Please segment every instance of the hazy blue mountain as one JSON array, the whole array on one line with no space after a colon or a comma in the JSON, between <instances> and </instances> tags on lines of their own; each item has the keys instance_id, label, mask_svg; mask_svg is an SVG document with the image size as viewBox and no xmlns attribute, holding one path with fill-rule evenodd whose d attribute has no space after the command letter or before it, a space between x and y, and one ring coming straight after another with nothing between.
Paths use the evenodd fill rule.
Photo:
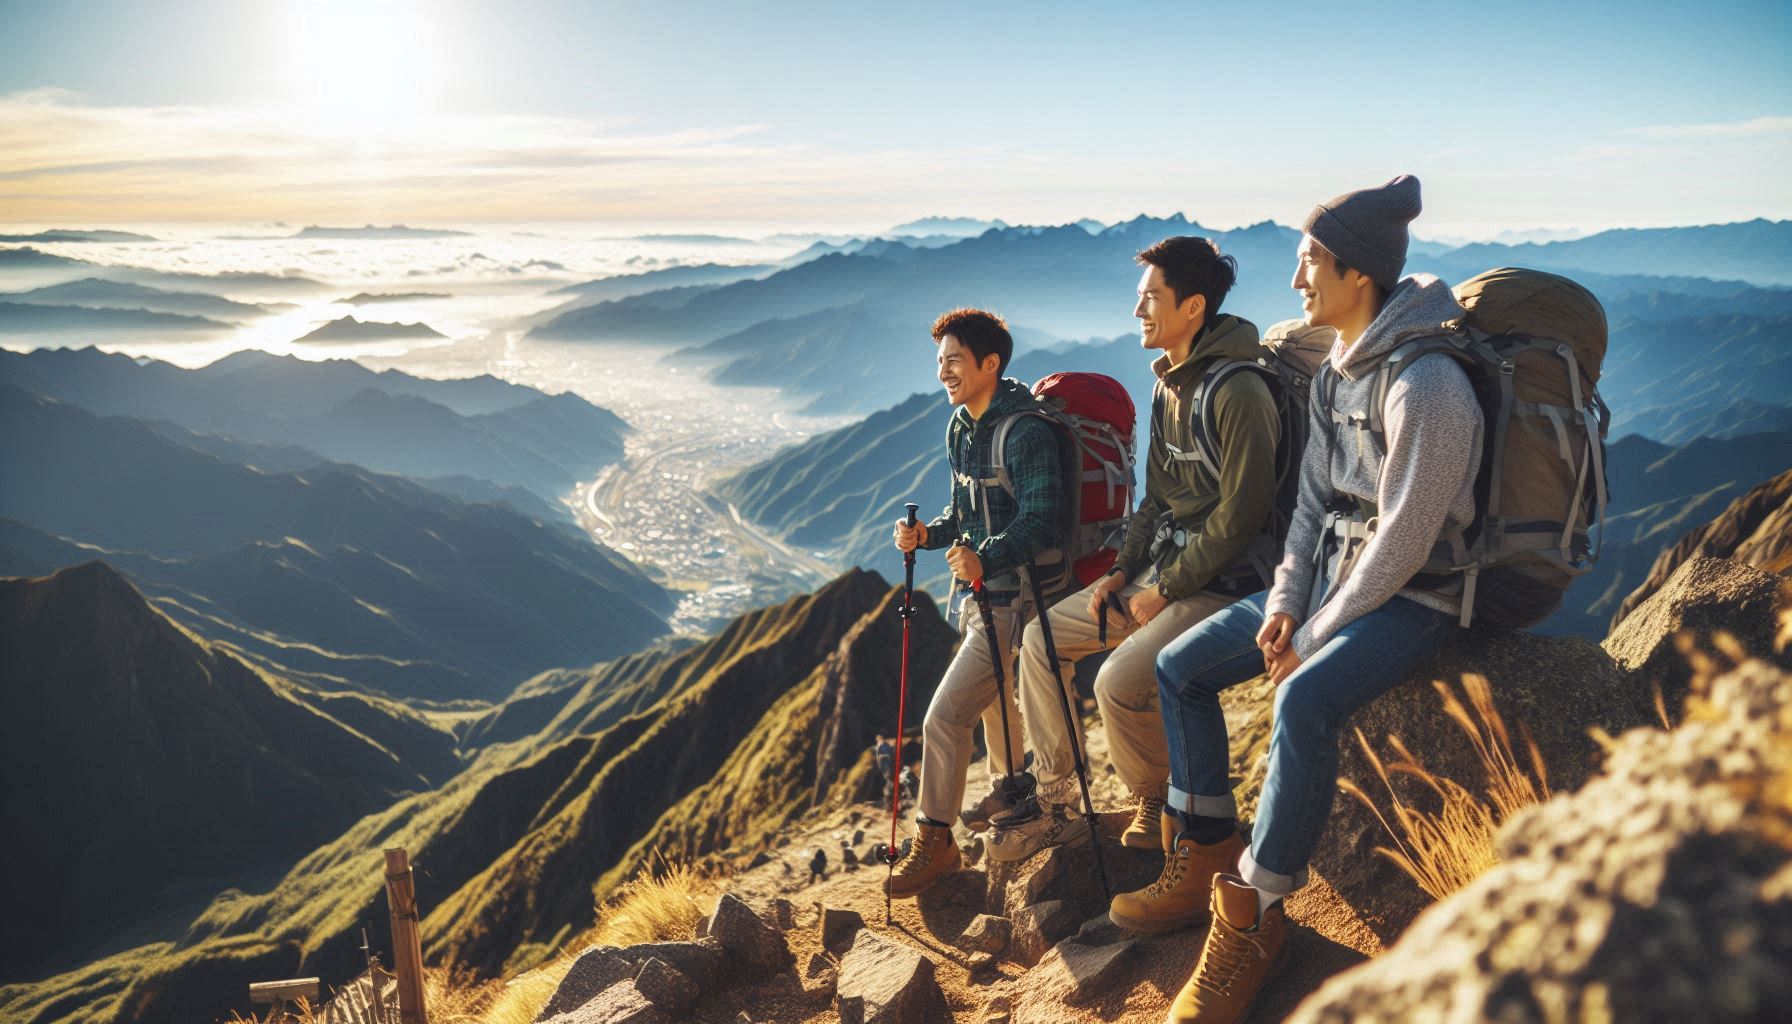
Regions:
<instances>
[{"instance_id":1,"label":"hazy blue mountain","mask_svg":"<svg viewBox=\"0 0 1792 1024\"><path fill-rule=\"evenodd\" d=\"M302 342L350 342L397 338L440 338L445 336L422 322L408 323L395 323L368 321L360 321L351 314L324 324L296 340Z\"/></svg>"},{"instance_id":2,"label":"hazy blue mountain","mask_svg":"<svg viewBox=\"0 0 1792 1024\"><path fill-rule=\"evenodd\" d=\"M1739 431L1727 428L1721 418L1729 409L1762 423L1760 406L1792 408L1792 314L1766 316L1711 314L1688 319L1644 320L1629 317L1613 322L1600 390L1613 411L1613 436L1634 432L1669 442L1683 442L1705 434L1732 436Z\"/></svg>"},{"instance_id":3,"label":"hazy blue mountain","mask_svg":"<svg viewBox=\"0 0 1792 1024\"><path fill-rule=\"evenodd\" d=\"M942 311L966 304L995 309L1015 324L1064 336L1110 336L1129 328L1139 270L1133 260L1136 252L1171 234L1209 233L1241 262L1241 278L1227 309L1253 319L1278 320L1294 307L1287 284L1298 234L1268 222L1231 232L1212 232L1178 216L1166 219L1139 218L1092 235L1081 226L1000 229L938 248L917 250L899 242L879 256L867 252L827 255L754 281L739 282L701 294L674 308L595 306L569 312L533 329L534 336L562 339L603 339L700 345L770 319L788 319L860 303L920 331Z\"/></svg>"},{"instance_id":4,"label":"hazy blue mountain","mask_svg":"<svg viewBox=\"0 0 1792 1024\"><path fill-rule=\"evenodd\" d=\"M360 305L442 299L451 298L448 293L422 292L388 293L376 293L362 292L339 301L343 304Z\"/></svg>"},{"instance_id":5,"label":"hazy blue mountain","mask_svg":"<svg viewBox=\"0 0 1792 1024\"><path fill-rule=\"evenodd\" d=\"M15 293L0 294L0 301L48 305L77 306L92 308L131 309L195 316L234 322L268 315L286 307L238 302L208 294L171 291L123 282L92 278Z\"/></svg>"},{"instance_id":6,"label":"hazy blue mountain","mask_svg":"<svg viewBox=\"0 0 1792 1024\"><path fill-rule=\"evenodd\" d=\"M1496 266L1518 266L1549 270L1729 278L1765 285L1792 285L1792 221L1755 220L1738 223L1683 227L1611 230L1573 240L1511 245L1486 243L1469 244L1437 258L1447 265L1469 273Z\"/></svg>"},{"instance_id":7,"label":"hazy blue mountain","mask_svg":"<svg viewBox=\"0 0 1792 1024\"><path fill-rule=\"evenodd\" d=\"M587 663L633 650L665 632L668 596L619 555L499 505L466 505L421 485L351 466L325 464L291 473L264 473L182 445L135 419L102 416L0 385L0 514L47 533L110 551L147 556L124 567L186 595L171 613L203 635L226 637L248 653L322 678L435 700L501 697L521 679L551 666ZM386 663L357 678L357 659Z\"/></svg>"},{"instance_id":8,"label":"hazy blue mountain","mask_svg":"<svg viewBox=\"0 0 1792 1024\"><path fill-rule=\"evenodd\" d=\"M47 253L29 246L23 246L16 248L0 249L0 271L52 268L58 269L91 266L85 261Z\"/></svg>"},{"instance_id":9,"label":"hazy blue mountain","mask_svg":"<svg viewBox=\"0 0 1792 1024\"><path fill-rule=\"evenodd\" d=\"M375 240L430 239L471 236L469 232L453 230L412 228L404 225L377 226L371 224L360 227L339 227L307 226L290 237L301 239L366 239Z\"/></svg>"},{"instance_id":10,"label":"hazy blue mountain","mask_svg":"<svg viewBox=\"0 0 1792 1024\"><path fill-rule=\"evenodd\" d=\"M487 480L496 488L526 487L539 499L526 511L564 521L557 498L621 456L627 425L613 414L570 394L554 396L487 376L439 382L388 370L377 373L349 360L313 362L245 350L196 371L87 349L0 353L0 380L101 413L169 421L198 434L223 434L241 441L303 447L332 459L424 479L468 477ZM479 494L465 485L449 485L450 493Z\"/></svg>"},{"instance_id":11,"label":"hazy blue mountain","mask_svg":"<svg viewBox=\"0 0 1792 1024\"><path fill-rule=\"evenodd\" d=\"M635 240L641 241L699 245L748 245L757 244L751 239L723 235L696 233L662 233L633 236Z\"/></svg>"},{"instance_id":12,"label":"hazy blue mountain","mask_svg":"<svg viewBox=\"0 0 1792 1024\"><path fill-rule=\"evenodd\" d=\"M74 243L93 242L111 243L124 242L149 242L158 241L154 237L137 233L115 230L51 229L29 235L9 234L0 234L0 242Z\"/></svg>"},{"instance_id":13,"label":"hazy blue mountain","mask_svg":"<svg viewBox=\"0 0 1792 1024\"><path fill-rule=\"evenodd\" d=\"M922 218L892 227L886 234L894 236L952 235L962 237L979 235L991 229L1002 229L1010 226L998 219L988 220L965 217L944 217L933 216Z\"/></svg>"},{"instance_id":14,"label":"hazy blue mountain","mask_svg":"<svg viewBox=\"0 0 1792 1024\"><path fill-rule=\"evenodd\" d=\"M187 334L226 331L233 329L233 325L204 317L155 312L138 309L94 308L75 305L54 305L0 301L0 331L12 334L106 334L129 333Z\"/></svg>"},{"instance_id":15,"label":"hazy blue mountain","mask_svg":"<svg viewBox=\"0 0 1792 1024\"><path fill-rule=\"evenodd\" d=\"M0 821L9 844L9 870L0 886L0 911L10 921L33 921L32 929L9 928L0 951L9 979L71 945L115 934L126 921L216 890L249 870L298 857L365 815L444 781L459 768L452 736L398 706L350 695L328 697L307 693L292 680L256 671L221 647L192 639L146 602L132 586L106 563L86 560L43 579L0 579L0 669L8 683L0 692L0 757L9 786Z\"/></svg>"},{"instance_id":16,"label":"hazy blue mountain","mask_svg":"<svg viewBox=\"0 0 1792 1024\"><path fill-rule=\"evenodd\" d=\"M561 287L549 293L556 295L572 295L599 301L619 299L674 286L727 284L764 274L773 269L770 265L727 265L710 263L670 267L638 273L613 276Z\"/></svg>"}]
</instances>

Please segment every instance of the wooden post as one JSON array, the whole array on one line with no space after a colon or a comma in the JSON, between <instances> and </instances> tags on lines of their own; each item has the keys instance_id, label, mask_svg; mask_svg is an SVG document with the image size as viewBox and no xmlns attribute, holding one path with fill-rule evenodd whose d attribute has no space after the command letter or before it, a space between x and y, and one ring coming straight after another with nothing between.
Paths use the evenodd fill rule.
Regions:
<instances>
[{"instance_id":1,"label":"wooden post","mask_svg":"<svg viewBox=\"0 0 1792 1024\"><path fill-rule=\"evenodd\" d=\"M386 868L385 879L391 919L394 963L398 981L401 1024L427 1024L423 985L418 911L415 899L413 877L406 849L385 849Z\"/></svg>"}]
</instances>

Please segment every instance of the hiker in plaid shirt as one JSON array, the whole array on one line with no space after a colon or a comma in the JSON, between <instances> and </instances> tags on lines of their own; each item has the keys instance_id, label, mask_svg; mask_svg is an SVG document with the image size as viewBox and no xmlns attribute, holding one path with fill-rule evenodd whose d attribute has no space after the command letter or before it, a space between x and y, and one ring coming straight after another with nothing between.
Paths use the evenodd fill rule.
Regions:
<instances>
[{"instance_id":1,"label":"hiker in plaid shirt","mask_svg":"<svg viewBox=\"0 0 1792 1024\"><path fill-rule=\"evenodd\" d=\"M1037 407L1027 386L1001 376L1012 354L1012 339L1002 318L980 310L962 309L943 314L933 325L941 381L955 410L946 437L953 478L950 503L936 519L910 527L899 521L892 539L901 551L947 549L946 561L959 581L983 579L994 611L999 655L1004 664L1013 664L1014 645L1035 609L1016 572L1043 552L1059 546L1065 508L1057 436L1045 422L1029 415L1012 424L1006 441L1005 464L1015 493L987 483L996 476L991 449L997 423L1009 414ZM1006 731L989 647L977 609L965 601L960 622L962 640L935 693L925 718L917 838L887 884L892 897L912 897L959 868L959 852L950 832L953 816L973 830L987 829L990 817L1011 806L1009 766L1022 776L1021 725L1011 686L1006 687ZM973 729L981 718L988 748L990 792L971 807L960 810L973 748Z\"/></svg>"}]
</instances>

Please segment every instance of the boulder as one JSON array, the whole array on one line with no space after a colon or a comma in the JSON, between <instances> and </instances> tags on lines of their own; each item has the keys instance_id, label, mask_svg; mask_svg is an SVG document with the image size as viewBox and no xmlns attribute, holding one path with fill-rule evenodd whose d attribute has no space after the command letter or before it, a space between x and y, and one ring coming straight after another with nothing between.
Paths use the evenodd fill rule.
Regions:
<instances>
[{"instance_id":1,"label":"boulder","mask_svg":"<svg viewBox=\"0 0 1792 1024\"><path fill-rule=\"evenodd\" d=\"M621 956L618 947L598 946L588 949L578 956L535 1019L543 1021L579 1008L619 982L631 980L636 972L635 963Z\"/></svg>"},{"instance_id":2,"label":"boulder","mask_svg":"<svg viewBox=\"0 0 1792 1024\"><path fill-rule=\"evenodd\" d=\"M1027 966L1035 965L1058 942L1077 931L1080 921L1078 914L1070 905L1060 900L1052 900L1022 908L1012 916L1012 933L1010 949L1017 961Z\"/></svg>"},{"instance_id":3,"label":"boulder","mask_svg":"<svg viewBox=\"0 0 1792 1024\"><path fill-rule=\"evenodd\" d=\"M1685 721L1671 732L1641 727L1616 739L1603 776L1516 817L1498 836L1499 865L1424 915L1386 955L1331 980L1299 1007L1292 1020L1305 1024L1373 1019L1385 1021L1493 1019L1514 1022L1599 1019L1643 1022L1792 1020L1792 825L1792 674L1753 660L1696 689Z\"/></svg>"},{"instance_id":4,"label":"boulder","mask_svg":"<svg viewBox=\"0 0 1792 1024\"><path fill-rule=\"evenodd\" d=\"M663 1013L639 991L630 979L611 985L576 1009L545 1019L551 1024L670 1024L672 1018Z\"/></svg>"},{"instance_id":5,"label":"boulder","mask_svg":"<svg viewBox=\"0 0 1792 1024\"><path fill-rule=\"evenodd\" d=\"M794 966L794 958L782 933L769 925L732 893L722 895L709 921L707 936L718 943L734 967L748 977L763 977L777 974Z\"/></svg>"},{"instance_id":6,"label":"boulder","mask_svg":"<svg viewBox=\"0 0 1792 1024\"><path fill-rule=\"evenodd\" d=\"M994 954L1002 952L1009 944L1013 927L1012 922L1005 918L987 914L978 914L967 926L961 936L960 943L966 949Z\"/></svg>"},{"instance_id":7,"label":"boulder","mask_svg":"<svg viewBox=\"0 0 1792 1024\"><path fill-rule=\"evenodd\" d=\"M701 988L706 989L720 983L726 963L721 945L712 939L690 941L677 941L641 944L621 949L617 955L625 962L637 967L649 959L658 959L680 972Z\"/></svg>"},{"instance_id":8,"label":"boulder","mask_svg":"<svg viewBox=\"0 0 1792 1024\"><path fill-rule=\"evenodd\" d=\"M700 993L696 983L680 971L655 957L649 957L641 965L634 979L634 987L656 1007L671 1014L682 1013L695 1004Z\"/></svg>"},{"instance_id":9,"label":"boulder","mask_svg":"<svg viewBox=\"0 0 1792 1024\"><path fill-rule=\"evenodd\" d=\"M1051 900L1064 901L1072 907L1079 922L1106 910L1110 901L1102 887L1101 872L1104 868L1115 893L1142 888L1160 875L1164 860L1160 851L1134 850L1103 839L1099 867L1091 841L1072 847L1056 846L1017 864L992 865L992 880L1001 883L1000 904L1011 918L1020 908Z\"/></svg>"},{"instance_id":10,"label":"boulder","mask_svg":"<svg viewBox=\"0 0 1792 1024\"><path fill-rule=\"evenodd\" d=\"M1073 937L1058 943L1028 974L1023 1005L1038 1002L1045 1005L1076 1004L1088 1003L1108 992L1123 974L1138 940L1128 940L1108 945L1084 945Z\"/></svg>"},{"instance_id":11,"label":"boulder","mask_svg":"<svg viewBox=\"0 0 1792 1024\"><path fill-rule=\"evenodd\" d=\"M1357 742L1358 730L1384 760L1390 757L1389 736L1397 736L1430 772L1480 793L1488 778L1477 745L1449 713L1437 687L1445 685L1462 700L1464 676L1486 679L1493 706L1506 726L1520 769L1531 770L1524 734L1535 738L1552 792L1568 792L1580 786L1598 767L1600 750L1588 731L1597 727L1612 735L1655 718L1649 699L1598 646L1578 637L1540 636L1522 632L1470 631L1460 634L1435 662L1360 710L1347 723L1340 738L1339 778L1375 799L1385 815L1390 802L1388 789ZM1390 943L1433 899L1377 849L1396 846L1381 818L1355 797L1340 794L1334 799L1332 816L1310 864L1381 941ZM1274 693L1264 676L1228 690L1223 702L1228 714L1233 772L1244 780L1236 793L1243 819L1254 817L1266 770ZM1391 782L1403 803L1422 811L1438 809L1438 797L1422 780L1394 772Z\"/></svg>"},{"instance_id":12,"label":"boulder","mask_svg":"<svg viewBox=\"0 0 1792 1024\"><path fill-rule=\"evenodd\" d=\"M840 964L837 988L839 1014L842 1024L944 1024L952 1019L937 979L933 962L918 951L885 938L869 930L862 930Z\"/></svg>"},{"instance_id":13,"label":"boulder","mask_svg":"<svg viewBox=\"0 0 1792 1024\"><path fill-rule=\"evenodd\" d=\"M823 947L832 952L839 953L852 945L856 936L864 927L862 916L855 910L826 907L821 911L820 924L821 936Z\"/></svg>"},{"instance_id":14,"label":"boulder","mask_svg":"<svg viewBox=\"0 0 1792 1024\"><path fill-rule=\"evenodd\" d=\"M1620 619L1603 646L1619 666L1631 676L1635 687L1649 694L1659 687L1671 719L1677 716L1693 675L1693 667L1680 647L1688 642L1700 649L1711 649L1718 632L1729 634L1745 654L1792 668L1792 660L1775 648L1781 615L1792 606L1792 584L1785 577L1736 561L1717 558L1693 558L1679 565L1670 577Z\"/></svg>"}]
</instances>

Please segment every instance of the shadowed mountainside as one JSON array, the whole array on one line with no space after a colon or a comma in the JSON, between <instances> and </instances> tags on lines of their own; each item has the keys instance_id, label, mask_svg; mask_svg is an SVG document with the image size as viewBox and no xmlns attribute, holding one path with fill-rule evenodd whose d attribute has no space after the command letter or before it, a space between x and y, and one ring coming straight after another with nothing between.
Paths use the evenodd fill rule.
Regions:
<instances>
[{"instance_id":1,"label":"shadowed mountainside","mask_svg":"<svg viewBox=\"0 0 1792 1024\"><path fill-rule=\"evenodd\" d=\"M362 816L406 793L430 789L458 770L453 737L403 708L350 695L321 696L247 666L224 648L194 638L149 606L127 581L103 562L88 562L39 579L0 579L0 673L7 681L0 733L8 792L0 812L9 849L1 912L10 923L0 950L6 980L15 980L72 945L115 931L137 916L214 889L224 879L304 853Z\"/></svg>"},{"instance_id":2,"label":"shadowed mountainside","mask_svg":"<svg viewBox=\"0 0 1792 1024\"><path fill-rule=\"evenodd\" d=\"M1699 558L1720 558L1736 560L1775 573L1792 576L1792 468L1761 483L1732 502L1718 517L1691 531L1657 557L1644 580L1624 600L1612 618L1611 627L1615 630L1627 615L1657 592L1683 563Z\"/></svg>"}]
</instances>

